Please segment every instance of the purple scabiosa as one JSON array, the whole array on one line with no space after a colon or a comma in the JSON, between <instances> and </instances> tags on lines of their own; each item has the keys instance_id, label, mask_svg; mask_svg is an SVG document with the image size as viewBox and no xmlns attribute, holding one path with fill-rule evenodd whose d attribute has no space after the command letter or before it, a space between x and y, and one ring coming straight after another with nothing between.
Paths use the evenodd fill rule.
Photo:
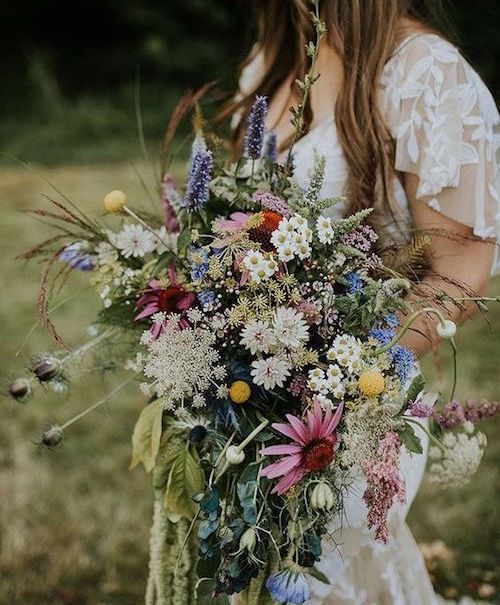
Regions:
<instances>
[{"instance_id":1,"label":"purple scabiosa","mask_svg":"<svg viewBox=\"0 0 500 605\"><path fill-rule=\"evenodd\" d=\"M92 255L86 252L81 242L76 242L67 246L60 252L59 257L60 260L66 262L74 269L80 271L92 271L94 268L94 260Z\"/></svg>"},{"instance_id":2,"label":"purple scabiosa","mask_svg":"<svg viewBox=\"0 0 500 605\"><path fill-rule=\"evenodd\" d=\"M267 97L263 96L257 96L253 106L248 116L247 123L247 131L245 139L244 156L250 159L254 160L261 159L263 152L265 128L265 120L268 109Z\"/></svg>"},{"instance_id":3,"label":"purple scabiosa","mask_svg":"<svg viewBox=\"0 0 500 605\"><path fill-rule=\"evenodd\" d=\"M205 150L196 150L193 155L189 172L188 182L185 196L183 202L184 207L191 212L199 210L207 203L209 196L209 184L212 177L214 165L213 155L211 151Z\"/></svg>"},{"instance_id":4,"label":"purple scabiosa","mask_svg":"<svg viewBox=\"0 0 500 605\"><path fill-rule=\"evenodd\" d=\"M266 582L266 587L269 591L274 599L280 604L289 603L296 605L301 605L310 599L310 589L305 575L297 565L293 565L280 572L274 573L269 576Z\"/></svg>"},{"instance_id":5,"label":"purple scabiosa","mask_svg":"<svg viewBox=\"0 0 500 605\"><path fill-rule=\"evenodd\" d=\"M264 153L264 157L268 159L272 164L278 164L278 151L277 136L275 132L270 132L267 136L265 142Z\"/></svg>"}]
</instances>

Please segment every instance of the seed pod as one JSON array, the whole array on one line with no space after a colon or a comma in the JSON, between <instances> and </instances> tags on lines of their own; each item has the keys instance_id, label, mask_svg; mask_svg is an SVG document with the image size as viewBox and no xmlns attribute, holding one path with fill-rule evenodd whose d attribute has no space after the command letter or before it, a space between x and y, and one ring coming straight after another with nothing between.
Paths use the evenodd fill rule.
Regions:
<instances>
[{"instance_id":1,"label":"seed pod","mask_svg":"<svg viewBox=\"0 0 500 605\"><path fill-rule=\"evenodd\" d=\"M201 425L197 425L191 429L190 436L190 438L191 442L196 443L200 443L206 437L208 433L207 429L203 426Z\"/></svg>"},{"instance_id":2,"label":"seed pod","mask_svg":"<svg viewBox=\"0 0 500 605\"><path fill-rule=\"evenodd\" d=\"M232 465L237 465L244 461L245 457L245 453L241 450L240 450L238 446L231 445L227 450L225 456L228 463Z\"/></svg>"},{"instance_id":3,"label":"seed pod","mask_svg":"<svg viewBox=\"0 0 500 605\"><path fill-rule=\"evenodd\" d=\"M333 507L335 503L335 497L333 491L329 485L324 482L319 482L313 489L310 496L310 504L312 509L320 511L330 511Z\"/></svg>"},{"instance_id":4,"label":"seed pod","mask_svg":"<svg viewBox=\"0 0 500 605\"><path fill-rule=\"evenodd\" d=\"M9 393L12 397L18 401L22 402L26 400L30 396L32 392L31 384L29 380L25 378L18 378L11 383L9 387Z\"/></svg>"},{"instance_id":5,"label":"seed pod","mask_svg":"<svg viewBox=\"0 0 500 605\"><path fill-rule=\"evenodd\" d=\"M58 370L59 365L56 359L48 358L39 362L33 371L40 382L47 382L53 379L56 374Z\"/></svg>"},{"instance_id":6,"label":"seed pod","mask_svg":"<svg viewBox=\"0 0 500 605\"><path fill-rule=\"evenodd\" d=\"M436 325L436 330L439 336L444 339L450 339L454 337L457 331L457 326L453 321L449 320L444 320Z\"/></svg>"},{"instance_id":7,"label":"seed pod","mask_svg":"<svg viewBox=\"0 0 500 605\"><path fill-rule=\"evenodd\" d=\"M58 425L54 425L54 426L45 431L42 436L42 444L50 448L58 446L62 442L63 438L63 432L62 427Z\"/></svg>"},{"instance_id":8,"label":"seed pod","mask_svg":"<svg viewBox=\"0 0 500 605\"><path fill-rule=\"evenodd\" d=\"M255 529L249 527L243 534L240 539L239 546L240 550L246 550L250 553L254 551L256 543L257 538Z\"/></svg>"}]
</instances>

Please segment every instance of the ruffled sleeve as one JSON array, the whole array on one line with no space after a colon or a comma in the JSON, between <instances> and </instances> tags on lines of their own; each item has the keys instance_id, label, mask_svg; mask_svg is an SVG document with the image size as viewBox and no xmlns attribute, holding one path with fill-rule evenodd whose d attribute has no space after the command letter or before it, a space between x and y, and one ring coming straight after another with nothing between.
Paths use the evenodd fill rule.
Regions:
<instances>
[{"instance_id":1,"label":"ruffled sleeve","mask_svg":"<svg viewBox=\"0 0 500 605\"><path fill-rule=\"evenodd\" d=\"M386 66L382 82L382 104L396 144L396 169L401 172L415 174L419 179L417 198L437 211L462 224L470 226L477 237L499 239L500 207L497 159L498 139L493 132L499 123L499 114L491 94L481 79L453 45L435 35L422 34L405 41Z\"/></svg>"}]
</instances>

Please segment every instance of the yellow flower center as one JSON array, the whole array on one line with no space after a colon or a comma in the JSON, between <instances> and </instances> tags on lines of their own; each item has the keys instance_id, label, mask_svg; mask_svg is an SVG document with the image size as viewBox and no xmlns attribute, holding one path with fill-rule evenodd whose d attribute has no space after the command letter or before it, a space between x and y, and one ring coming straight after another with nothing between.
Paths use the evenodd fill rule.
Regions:
<instances>
[{"instance_id":1,"label":"yellow flower center","mask_svg":"<svg viewBox=\"0 0 500 605\"><path fill-rule=\"evenodd\" d=\"M251 392L250 386L246 382L241 380L236 380L238 381L233 382L229 390L229 396L232 402L236 404L242 404L246 402L250 398Z\"/></svg>"},{"instance_id":2,"label":"yellow flower center","mask_svg":"<svg viewBox=\"0 0 500 605\"><path fill-rule=\"evenodd\" d=\"M365 396L370 397L375 397L379 395L384 391L385 387L385 380L383 376L380 372L373 370L369 370L363 372L360 376L358 382L358 386L360 390Z\"/></svg>"}]
</instances>

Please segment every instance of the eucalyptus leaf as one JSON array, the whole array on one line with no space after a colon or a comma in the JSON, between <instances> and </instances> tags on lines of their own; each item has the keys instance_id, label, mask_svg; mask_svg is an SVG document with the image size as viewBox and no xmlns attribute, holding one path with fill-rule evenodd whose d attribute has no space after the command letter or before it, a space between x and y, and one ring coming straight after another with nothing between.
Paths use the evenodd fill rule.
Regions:
<instances>
[{"instance_id":1,"label":"eucalyptus leaf","mask_svg":"<svg viewBox=\"0 0 500 605\"><path fill-rule=\"evenodd\" d=\"M151 472L153 470L160 446L162 431L162 420L164 409L162 402L156 401L146 406L142 411L134 428L132 439L133 452L130 467L132 469L142 462L147 472Z\"/></svg>"}]
</instances>

